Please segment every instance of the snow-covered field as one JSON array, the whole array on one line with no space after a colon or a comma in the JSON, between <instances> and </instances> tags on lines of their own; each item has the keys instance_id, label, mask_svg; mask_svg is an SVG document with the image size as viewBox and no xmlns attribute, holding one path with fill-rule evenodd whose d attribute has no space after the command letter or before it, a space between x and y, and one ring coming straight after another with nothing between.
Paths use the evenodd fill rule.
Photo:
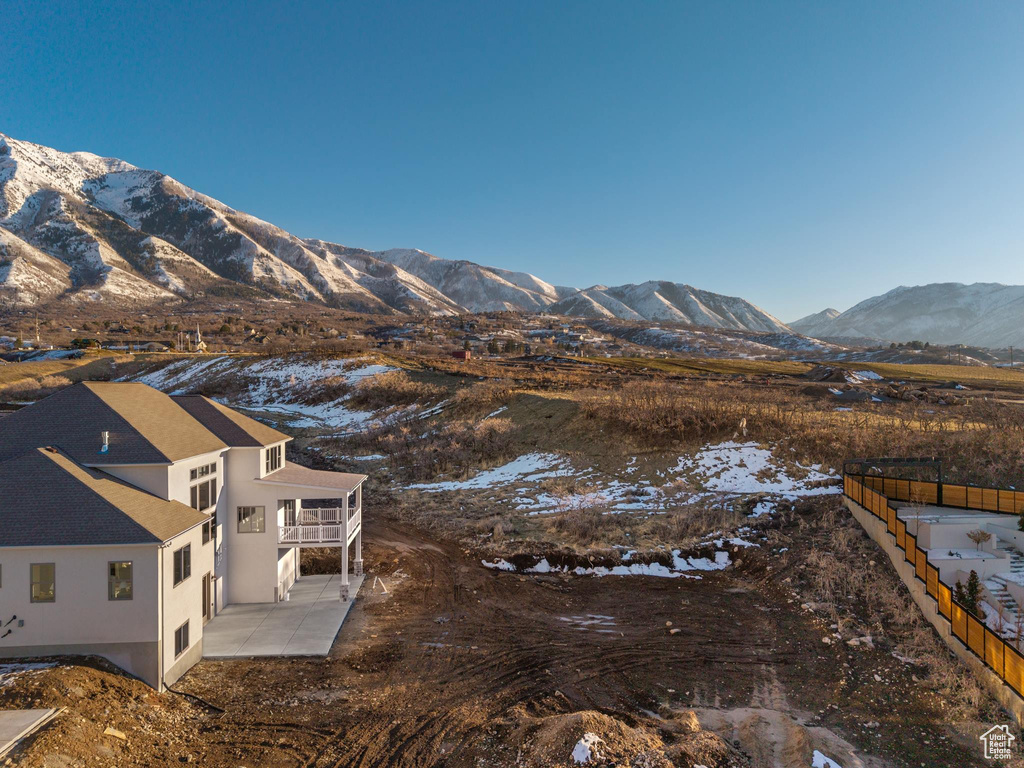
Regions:
<instances>
[{"instance_id":1,"label":"snow-covered field","mask_svg":"<svg viewBox=\"0 0 1024 768\"><path fill-rule=\"evenodd\" d=\"M532 453L521 456L499 467L480 471L466 479L414 484L407 488L426 492L494 490L493 499L510 497L516 509L534 515L579 508L603 507L610 512L638 512L659 513L680 505L707 499L729 500L734 497L760 494L780 500L792 501L803 497L839 493L838 477L821 471L820 467L804 467L793 462L787 466L768 449L753 443L727 442L706 445L695 454L680 456L674 468L659 473L656 482L640 477L640 468L635 457L628 463L623 476L610 476L588 466L576 466L568 458L551 453ZM572 479L586 490L569 493L556 493L542 489L542 481L558 478ZM761 501L752 516L767 514L774 510L774 502Z\"/></svg>"},{"instance_id":2,"label":"snow-covered field","mask_svg":"<svg viewBox=\"0 0 1024 768\"><path fill-rule=\"evenodd\" d=\"M225 380L226 390L233 393L223 401L227 404L285 420L289 426L297 428L319 428L342 434L366 426L377 418L376 414L351 408L346 405L347 395L325 402L310 402L319 382L335 380L352 387L364 379L396 369L358 359L318 359L306 357L247 357L212 356L184 359L131 379L173 394L179 394L194 390L206 382Z\"/></svg>"}]
</instances>

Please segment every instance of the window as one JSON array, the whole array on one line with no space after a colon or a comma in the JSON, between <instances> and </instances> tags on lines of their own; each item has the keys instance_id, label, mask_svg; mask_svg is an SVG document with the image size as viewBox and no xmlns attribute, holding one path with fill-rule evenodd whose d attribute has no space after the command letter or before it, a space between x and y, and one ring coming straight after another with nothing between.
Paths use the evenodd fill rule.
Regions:
<instances>
[{"instance_id":1,"label":"window","mask_svg":"<svg viewBox=\"0 0 1024 768\"><path fill-rule=\"evenodd\" d=\"M191 494L190 505L195 509L199 511L205 511L215 506L217 499L217 478L212 478L192 486L190 490Z\"/></svg>"},{"instance_id":2,"label":"window","mask_svg":"<svg viewBox=\"0 0 1024 768\"><path fill-rule=\"evenodd\" d=\"M195 480L215 474L217 470L217 463L212 463L191 469L190 474L190 480Z\"/></svg>"},{"instance_id":3,"label":"window","mask_svg":"<svg viewBox=\"0 0 1024 768\"><path fill-rule=\"evenodd\" d=\"M282 465L282 446L279 445L266 450L265 469L265 474L269 474L279 469Z\"/></svg>"},{"instance_id":4,"label":"window","mask_svg":"<svg viewBox=\"0 0 1024 768\"><path fill-rule=\"evenodd\" d=\"M202 542L204 545L215 539L216 534L215 529L215 524L212 518L211 519L203 523L202 530Z\"/></svg>"},{"instance_id":5,"label":"window","mask_svg":"<svg viewBox=\"0 0 1024 768\"><path fill-rule=\"evenodd\" d=\"M30 565L31 585L31 602L35 603L42 602L55 602L55 563L35 563Z\"/></svg>"},{"instance_id":6,"label":"window","mask_svg":"<svg viewBox=\"0 0 1024 768\"><path fill-rule=\"evenodd\" d=\"M191 544L181 547L173 553L173 585L176 586L189 577L191 573Z\"/></svg>"},{"instance_id":7,"label":"window","mask_svg":"<svg viewBox=\"0 0 1024 768\"><path fill-rule=\"evenodd\" d=\"M131 600L133 596L132 565L131 561L108 562L108 600Z\"/></svg>"},{"instance_id":8,"label":"window","mask_svg":"<svg viewBox=\"0 0 1024 768\"><path fill-rule=\"evenodd\" d=\"M249 506L243 507L239 506L237 510L238 516L238 533L263 533L265 530L265 508L262 506Z\"/></svg>"},{"instance_id":9,"label":"window","mask_svg":"<svg viewBox=\"0 0 1024 768\"><path fill-rule=\"evenodd\" d=\"M175 650L175 656L176 658L182 654L189 646L189 622L187 621L177 629L174 636Z\"/></svg>"}]
</instances>

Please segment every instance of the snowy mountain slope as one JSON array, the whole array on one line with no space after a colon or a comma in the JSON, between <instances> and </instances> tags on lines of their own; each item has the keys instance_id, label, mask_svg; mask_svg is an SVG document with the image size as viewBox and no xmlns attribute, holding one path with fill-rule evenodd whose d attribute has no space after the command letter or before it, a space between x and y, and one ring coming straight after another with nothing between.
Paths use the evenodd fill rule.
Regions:
<instances>
[{"instance_id":1,"label":"snowy mountain slope","mask_svg":"<svg viewBox=\"0 0 1024 768\"><path fill-rule=\"evenodd\" d=\"M0 301L6 300L16 305L27 306L39 304L55 298L71 288L70 268L62 262L40 251L4 229L0 229Z\"/></svg>"},{"instance_id":2,"label":"snowy mountain slope","mask_svg":"<svg viewBox=\"0 0 1024 768\"><path fill-rule=\"evenodd\" d=\"M893 341L919 340L939 344L963 344L999 348L1024 345L1024 286L1010 286L994 283L938 283L912 287L901 286L886 293L863 301L846 311L830 319L811 320L814 316L795 322L792 327L800 332L828 338L871 338Z\"/></svg>"},{"instance_id":3,"label":"snowy mountain slope","mask_svg":"<svg viewBox=\"0 0 1024 768\"><path fill-rule=\"evenodd\" d=\"M642 315L609 294L607 286L594 286L567 297L556 304L551 309L557 313L569 316L591 318L615 318L627 320L641 320L645 319Z\"/></svg>"},{"instance_id":4,"label":"snowy mountain slope","mask_svg":"<svg viewBox=\"0 0 1024 768\"><path fill-rule=\"evenodd\" d=\"M550 312L583 317L615 317L620 319L664 321L693 325L746 330L788 332L788 328L778 319L743 299L700 290L687 285L661 281L649 281L638 285L632 284L611 288L595 286L568 297L549 307Z\"/></svg>"},{"instance_id":5,"label":"snowy mountain slope","mask_svg":"<svg viewBox=\"0 0 1024 768\"><path fill-rule=\"evenodd\" d=\"M791 329L799 333L814 336L829 329L831 321L838 317L841 313L837 310L833 308L828 308L819 312L804 317L788 324Z\"/></svg>"},{"instance_id":6,"label":"snowy mountain slope","mask_svg":"<svg viewBox=\"0 0 1024 768\"><path fill-rule=\"evenodd\" d=\"M557 301L561 296L574 290L556 287L532 275L482 266L468 261L446 260L416 249L393 249L372 254L376 257L395 265L420 278L460 305L474 312L515 310L540 311Z\"/></svg>"},{"instance_id":7,"label":"snowy mountain slope","mask_svg":"<svg viewBox=\"0 0 1024 768\"><path fill-rule=\"evenodd\" d=\"M559 289L529 274L484 268L469 262L451 262L418 252L373 253L315 240L303 240L270 223L233 209L158 172L140 169L128 163L87 153L67 153L0 135L0 226L27 244L67 265L70 285L64 287L71 298L154 301L196 296L213 286L246 289L286 299L318 301L358 311L445 314L481 309L536 309L551 303L572 289ZM404 253L435 264L433 269L466 303L439 290L433 282L402 268L397 257ZM45 298L21 287L25 269L5 269L6 294L18 303Z\"/></svg>"}]
</instances>

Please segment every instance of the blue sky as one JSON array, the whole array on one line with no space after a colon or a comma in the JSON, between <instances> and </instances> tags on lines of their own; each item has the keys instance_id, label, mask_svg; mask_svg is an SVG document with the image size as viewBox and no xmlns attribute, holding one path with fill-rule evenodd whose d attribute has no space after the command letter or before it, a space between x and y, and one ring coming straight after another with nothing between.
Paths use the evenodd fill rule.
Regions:
<instances>
[{"instance_id":1,"label":"blue sky","mask_svg":"<svg viewBox=\"0 0 1024 768\"><path fill-rule=\"evenodd\" d=\"M977 2L675 2L259 3L22 3L4 3L0 45L0 132L66 150L88 150L166 172L192 187L296 233L368 248L417 247L440 255L533 272L554 283L582 286L667 279L749 299L786 321L831 305L841 309L898 285L943 281L1024 283L1024 4Z\"/></svg>"}]
</instances>

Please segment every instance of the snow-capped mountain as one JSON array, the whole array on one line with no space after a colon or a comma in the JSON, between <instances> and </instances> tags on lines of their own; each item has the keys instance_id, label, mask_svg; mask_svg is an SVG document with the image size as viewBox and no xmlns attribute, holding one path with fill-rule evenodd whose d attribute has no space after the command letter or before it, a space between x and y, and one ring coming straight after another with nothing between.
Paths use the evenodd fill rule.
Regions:
<instances>
[{"instance_id":1,"label":"snow-capped mountain","mask_svg":"<svg viewBox=\"0 0 1024 768\"><path fill-rule=\"evenodd\" d=\"M17 306L38 305L53 301L98 301L135 306L213 295L315 301L350 310L378 313L448 314L470 311L552 311L589 316L668 321L759 331L786 329L778 320L742 300L670 283L649 283L612 288L596 287L583 291L551 284L530 274L440 258L418 250L399 249L375 252L297 236L200 193L159 172L141 169L124 161L81 152L67 153L0 134L0 298Z\"/></svg>"},{"instance_id":2,"label":"snow-capped mountain","mask_svg":"<svg viewBox=\"0 0 1024 768\"><path fill-rule=\"evenodd\" d=\"M998 348L1024 345L1024 286L1009 286L996 283L936 283L911 287L901 286L881 295L863 301L846 311L828 319L828 310L792 323L791 327L798 332L820 338L856 338L903 342L917 340L940 344L961 344Z\"/></svg>"},{"instance_id":3,"label":"snow-capped mountain","mask_svg":"<svg viewBox=\"0 0 1024 768\"><path fill-rule=\"evenodd\" d=\"M616 287L595 286L571 295L550 306L547 311L565 315L592 318L616 318L626 320L640 320L663 321L710 327L757 331L788 331L787 326L776 318L742 298L726 296L694 288L687 285L661 281L649 281L638 285L632 284Z\"/></svg>"},{"instance_id":4,"label":"snow-capped mountain","mask_svg":"<svg viewBox=\"0 0 1024 768\"><path fill-rule=\"evenodd\" d=\"M832 308L828 308L819 312L804 317L796 321L787 324L790 328L802 334L813 336L817 334L822 330L826 331L831 327L830 322L841 314L839 310Z\"/></svg>"}]
</instances>

